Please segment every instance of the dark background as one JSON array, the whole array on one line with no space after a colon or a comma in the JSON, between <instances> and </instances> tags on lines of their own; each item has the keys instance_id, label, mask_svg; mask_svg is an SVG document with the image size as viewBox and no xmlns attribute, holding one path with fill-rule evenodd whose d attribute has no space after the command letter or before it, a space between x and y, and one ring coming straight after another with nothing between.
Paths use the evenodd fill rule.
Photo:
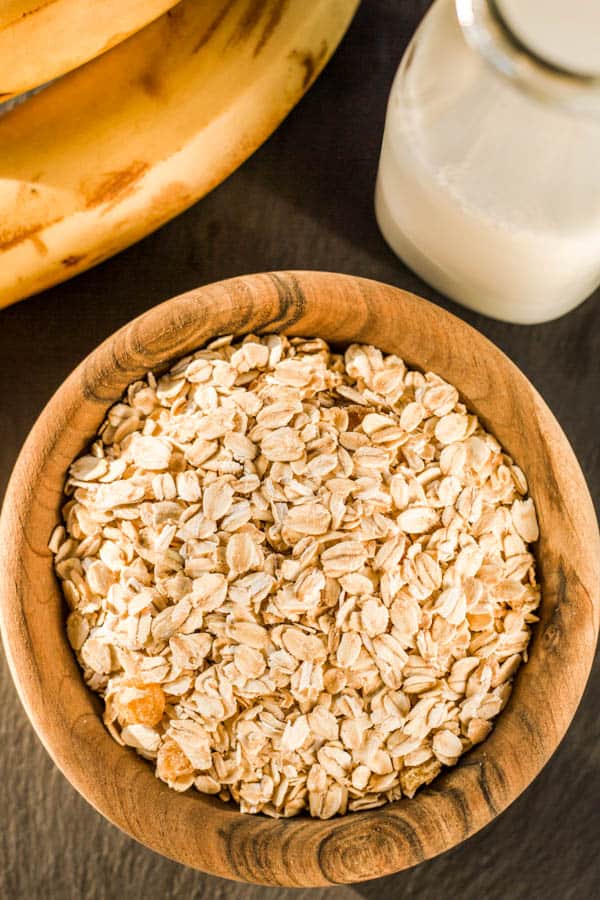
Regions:
<instances>
[{"instance_id":1,"label":"dark background","mask_svg":"<svg viewBox=\"0 0 600 900\"><path fill-rule=\"evenodd\" d=\"M411 273L393 256L378 233L372 210L372 196L387 95L403 49L428 3L424 0L365 0L340 48L318 82L270 140L234 175L195 207L132 248L68 283L0 312L0 490L2 494L21 443L46 401L73 367L104 338L128 320L162 300L193 287L233 275L271 269L310 268L348 272L385 281L424 295L469 321L502 348L532 380L556 415L574 446L597 506L600 499L599 429L600 395L600 295L594 297L562 320L529 328L495 322L449 303ZM484 830L458 848L404 873L355 886L293 891L243 886L194 872L143 849L95 813L57 771L36 738L20 706L2 656L0 693L0 898L119 900L265 898L446 900L585 900L600 898L600 688L597 665L568 736L536 781L512 807Z\"/></svg>"}]
</instances>

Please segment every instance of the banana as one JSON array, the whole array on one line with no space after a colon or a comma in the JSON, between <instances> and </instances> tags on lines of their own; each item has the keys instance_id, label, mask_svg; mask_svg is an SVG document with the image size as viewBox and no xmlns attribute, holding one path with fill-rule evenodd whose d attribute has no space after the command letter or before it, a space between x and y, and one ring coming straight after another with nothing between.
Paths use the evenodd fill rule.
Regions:
<instances>
[{"instance_id":1,"label":"banana","mask_svg":"<svg viewBox=\"0 0 600 900\"><path fill-rule=\"evenodd\" d=\"M72 276L135 242L196 201L232 172L268 137L315 79L344 33L360 0L184 0L168 13L111 50L60 79L0 118L0 307Z\"/></svg>"},{"instance_id":2,"label":"banana","mask_svg":"<svg viewBox=\"0 0 600 900\"><path fill-rule=\"evenodd\" d=\"M7 0L0 10L0 102L49 81L81 65L112 47L152 21L174 5L178 0L76 0L48 0L42 3L31 0Z\"/></svg>"}]
</instances>

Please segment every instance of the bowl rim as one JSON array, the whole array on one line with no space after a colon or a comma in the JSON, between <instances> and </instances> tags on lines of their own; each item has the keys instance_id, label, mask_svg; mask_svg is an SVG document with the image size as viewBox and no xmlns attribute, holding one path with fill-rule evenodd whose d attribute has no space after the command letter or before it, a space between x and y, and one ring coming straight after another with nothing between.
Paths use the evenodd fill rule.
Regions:
<instances>
[{"instance_id":1,"label":"bowl rim","mask_svg":"<svg viewBox=\"0 0 600 900\"><path fill-rule=\"evenodd\" d=\"M574 453L550 410L520 370L490 341L466 323L436 305L400 289L354 276L312 271L290 271L241 276L195 289L152 308L114 333L86 357L56 391L36 421L22 449L9 482L0 519L0 626L11 673L22 703L38 736L63 774L99 812L135 839L170 858L212 874L257 884L311 886L355 882L395 872L449 849L487 824L529 785L558 746L579 704L594 656L600 613L600 539L592 502ZM535 497L542 526L540 569L544 589L542 618L531 645L531 657L490 737L414 797L379 808L324 821L301 818L278 820L244 814L207 796L174 793L155 777L150 766L133 751L117 746L98 717L99 701L84 684L63 630L59 588L53 576L47 533L36 534L37 523L56 522L64 475L71 460L89 441L108 409L138 375L181 357L218 334L243 334L259 330L322 336L334 342L369 341L389 352L400 352L410 366L429 367L456 384L468 404L516 459L530 453L541 495ZM544 520L568 527L544 531ZM460 368L462 382L448 375ZM567 665L570 678L557 678ZM500 395L489 394L500 383Z\"/></svg>"}]
</instances>

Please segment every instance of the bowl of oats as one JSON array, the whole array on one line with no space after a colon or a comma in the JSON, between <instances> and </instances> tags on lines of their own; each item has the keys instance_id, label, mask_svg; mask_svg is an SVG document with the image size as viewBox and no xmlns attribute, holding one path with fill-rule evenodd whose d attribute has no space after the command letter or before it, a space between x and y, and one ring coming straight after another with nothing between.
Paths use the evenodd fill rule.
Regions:
<instances>
[{"instance_id":1,"label":"bowl of oats","mask_svg":"<svg viewBox=\"0 0 600 900\"><path fill-rule=\"evenodd\" d=\"M236 278L189 292L152 309L108 339L75 370L50 401L34 427L15 467L2 512L0 621L11 670L28 716L58 767L97 810L140 842L189 866L225 877L261 884L310 886L354 882L398 871L445 851L487 824L529 785L562 739L583 692L597 640L600 543L591 500L573 452L555 419L524 375L482 335L435 305L395 288L355 277L315 272L279 272Z\"/></svg>"}]
</instances>

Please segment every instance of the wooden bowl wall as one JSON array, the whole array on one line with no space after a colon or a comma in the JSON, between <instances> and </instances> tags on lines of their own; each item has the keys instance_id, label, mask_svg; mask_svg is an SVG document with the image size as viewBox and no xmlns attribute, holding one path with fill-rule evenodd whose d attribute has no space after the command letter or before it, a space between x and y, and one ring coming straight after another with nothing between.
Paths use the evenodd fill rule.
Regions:
<instances>
[{"instance_id":1,"label":"wooden bowl wall","mask_svg":"<svg viewBox=\"0 0 600 900\"><path fill-rule=\"evenodd\" d=\"M151 848L185 864L220 876L272 885L320 885L373 878L405 868L452 847L488 823L521 793L543 767L566 731L583 692L595 648L599 621L600 543L593 509L580 469L563 432L538 394L517 368L484 337L440 308L398 289L350 276L298 271L242 277L197 289L150 310L107 340L74 371L46 406L23 448L10 483L0 524L1 625L14 680L32 723L58 767L92 805L123 830ZM322 822L308 819L276 820L246 814L200 793L176 794L154 776L152 768L131 750L117 746L101 724L99 699L86 688L65 636L63 602L46 542L59 518L62 486L69 463L91 439L108 409L131 381L189 352L218 334L275 331L299 335L317 335L334 342L366 341L402 356L410 365L433 370L457 386L465 400L526 472L540 519L539 571L543 587L542 619L534 634L529 662L518 674L513 695L490 737L418 796L379 809Z\"/></svg>"}]
</instances>

